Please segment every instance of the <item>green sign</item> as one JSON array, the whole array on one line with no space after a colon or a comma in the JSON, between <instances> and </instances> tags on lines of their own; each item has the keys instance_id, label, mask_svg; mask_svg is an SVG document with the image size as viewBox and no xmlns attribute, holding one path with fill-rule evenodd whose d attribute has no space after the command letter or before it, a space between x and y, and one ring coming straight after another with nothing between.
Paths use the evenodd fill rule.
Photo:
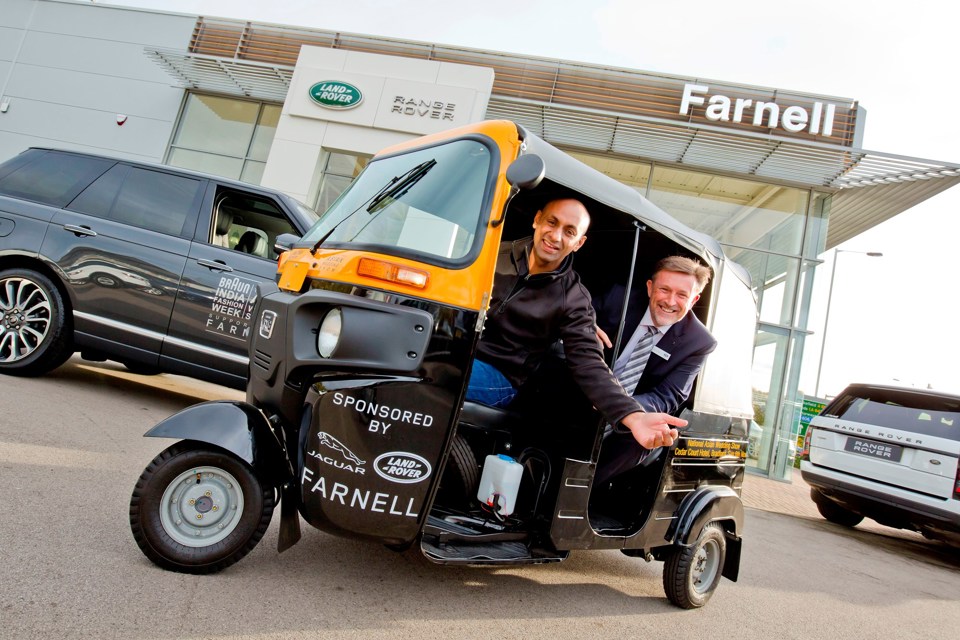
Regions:
<instances>
[{"instance_id":1,"label":"green sign","mask_svg":"<svg viewBox=\"0 0 960 640\"><path fill-rule=\"evenodd\" d=\"M363 93L356 87L348 83L337 81L321 81L311 86L309 92L310 98L316 103L326 108L341 110L355 108L363 101Z\"/></svg>"},{"instance_id":2,"label":"green sign","mask_svg":"<svg viewBox=\"0 0 960 640\"><path fill-rule=\"evenodd\" d=\"M798 453L794 466L799 468L799 453L802 449L806 432L813 417L817 416L823 409L826 406L826 402L817 398L805 397L803 401L798 427L796 432L797 436L796 444Z\"/></svg>"}]
</instances>

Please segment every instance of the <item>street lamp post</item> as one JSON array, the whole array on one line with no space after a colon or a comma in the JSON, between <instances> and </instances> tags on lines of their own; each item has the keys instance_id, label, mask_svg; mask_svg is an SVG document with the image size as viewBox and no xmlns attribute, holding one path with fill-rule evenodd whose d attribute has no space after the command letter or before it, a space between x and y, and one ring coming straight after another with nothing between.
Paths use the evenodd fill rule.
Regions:
<instances>
[{"instance_id":1,"label":"street lamp post","mask_svg":"<svg viewBox=\"0 0 960 640\"><path fill-rule=\"evenodd\" d=\"M882 257L882 252L869 252L846 250L835 248L828 292L828 298L825 316L820 356L818 366L815 390L815 396L820 397L819 390L820 380L825 350L830 311L832 300L832 296L838 256L839 253L855 253L869 256L870 257Z\"/></svg>"}]
</instances>

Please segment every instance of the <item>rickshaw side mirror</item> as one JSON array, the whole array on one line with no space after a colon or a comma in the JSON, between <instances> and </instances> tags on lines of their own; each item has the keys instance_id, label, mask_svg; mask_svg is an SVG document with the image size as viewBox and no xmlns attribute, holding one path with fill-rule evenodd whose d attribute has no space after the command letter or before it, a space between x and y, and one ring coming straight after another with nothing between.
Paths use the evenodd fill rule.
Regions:
<instances>
[{"instance_id":1,"label":"rickshaw side mirror","mask_svg":"<svg viewBox=\"0 0 960 640\"><path fill-rule=\"evenodd\" d=\"M511 187L511 191L508 203L520 190L536 188L545 176L545 165L543 159L535 153L519 156L507 169L506 178ZM491 226L496 227L503 223L506 210L506 206L499 219L491 221Z\"/></svg>"},{"instance_id":2,"label":"rickshaw side mirror","mask_svg":"<svg viewBox=\"0 0 960 640\"><path fill-rule=\"evenodd\" d=\"M539 156L535 154L528 154L518 157L507 169L506 174L506 178L509 184L517 189L532 189L539 185L545 175L545 165L543 159Z\"/></svg>"}]
</instances>

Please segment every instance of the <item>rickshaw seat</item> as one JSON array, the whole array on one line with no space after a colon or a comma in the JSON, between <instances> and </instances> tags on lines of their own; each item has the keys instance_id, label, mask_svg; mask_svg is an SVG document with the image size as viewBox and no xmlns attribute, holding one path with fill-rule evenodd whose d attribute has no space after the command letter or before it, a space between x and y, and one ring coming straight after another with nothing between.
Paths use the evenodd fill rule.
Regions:
<instances>
[{"instance_id":1,"label":"rickshaw seat","mask_svg":"<svg viewBox=\"0 0 960 640\"><path fill-rule=\"evenodd\" d=\"M461 422L489 429L504 429L508 430L522 422L521 414L506 408L493 407L469 401L464 401L460 416Z\"/></svg>"}]
</instances>

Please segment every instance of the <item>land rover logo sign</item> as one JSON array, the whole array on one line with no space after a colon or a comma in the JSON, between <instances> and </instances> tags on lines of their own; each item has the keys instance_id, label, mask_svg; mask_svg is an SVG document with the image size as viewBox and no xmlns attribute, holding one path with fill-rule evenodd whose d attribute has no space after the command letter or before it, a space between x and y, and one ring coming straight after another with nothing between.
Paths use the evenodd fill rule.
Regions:
<instances>
[{"instance_id":1,"label":"land rover logo sign","mask_svg":"<svg viewBox=\"0 0 960 640\"><path fill-rule=\"evenodd\" d=\"M377 474L386 479L393 482L405 484L417 483L429 477L431 472L431 466L425 459L417 455L406 452L389 452L376 457L374 464L374 468Z\"/></svg>"},{"instance_id":2,"label":"land rover logo sign","mask_svg":"<svg viewBox=\"0 0 960 640\"><path fill-rule=\"evenodd\" d=\"M309 92L311 100L326 108L341 110L355 108L363 102L363 94L358 88L348 83L336 81L321 81L311 86Z\"/></svg>"}]
</instances>

